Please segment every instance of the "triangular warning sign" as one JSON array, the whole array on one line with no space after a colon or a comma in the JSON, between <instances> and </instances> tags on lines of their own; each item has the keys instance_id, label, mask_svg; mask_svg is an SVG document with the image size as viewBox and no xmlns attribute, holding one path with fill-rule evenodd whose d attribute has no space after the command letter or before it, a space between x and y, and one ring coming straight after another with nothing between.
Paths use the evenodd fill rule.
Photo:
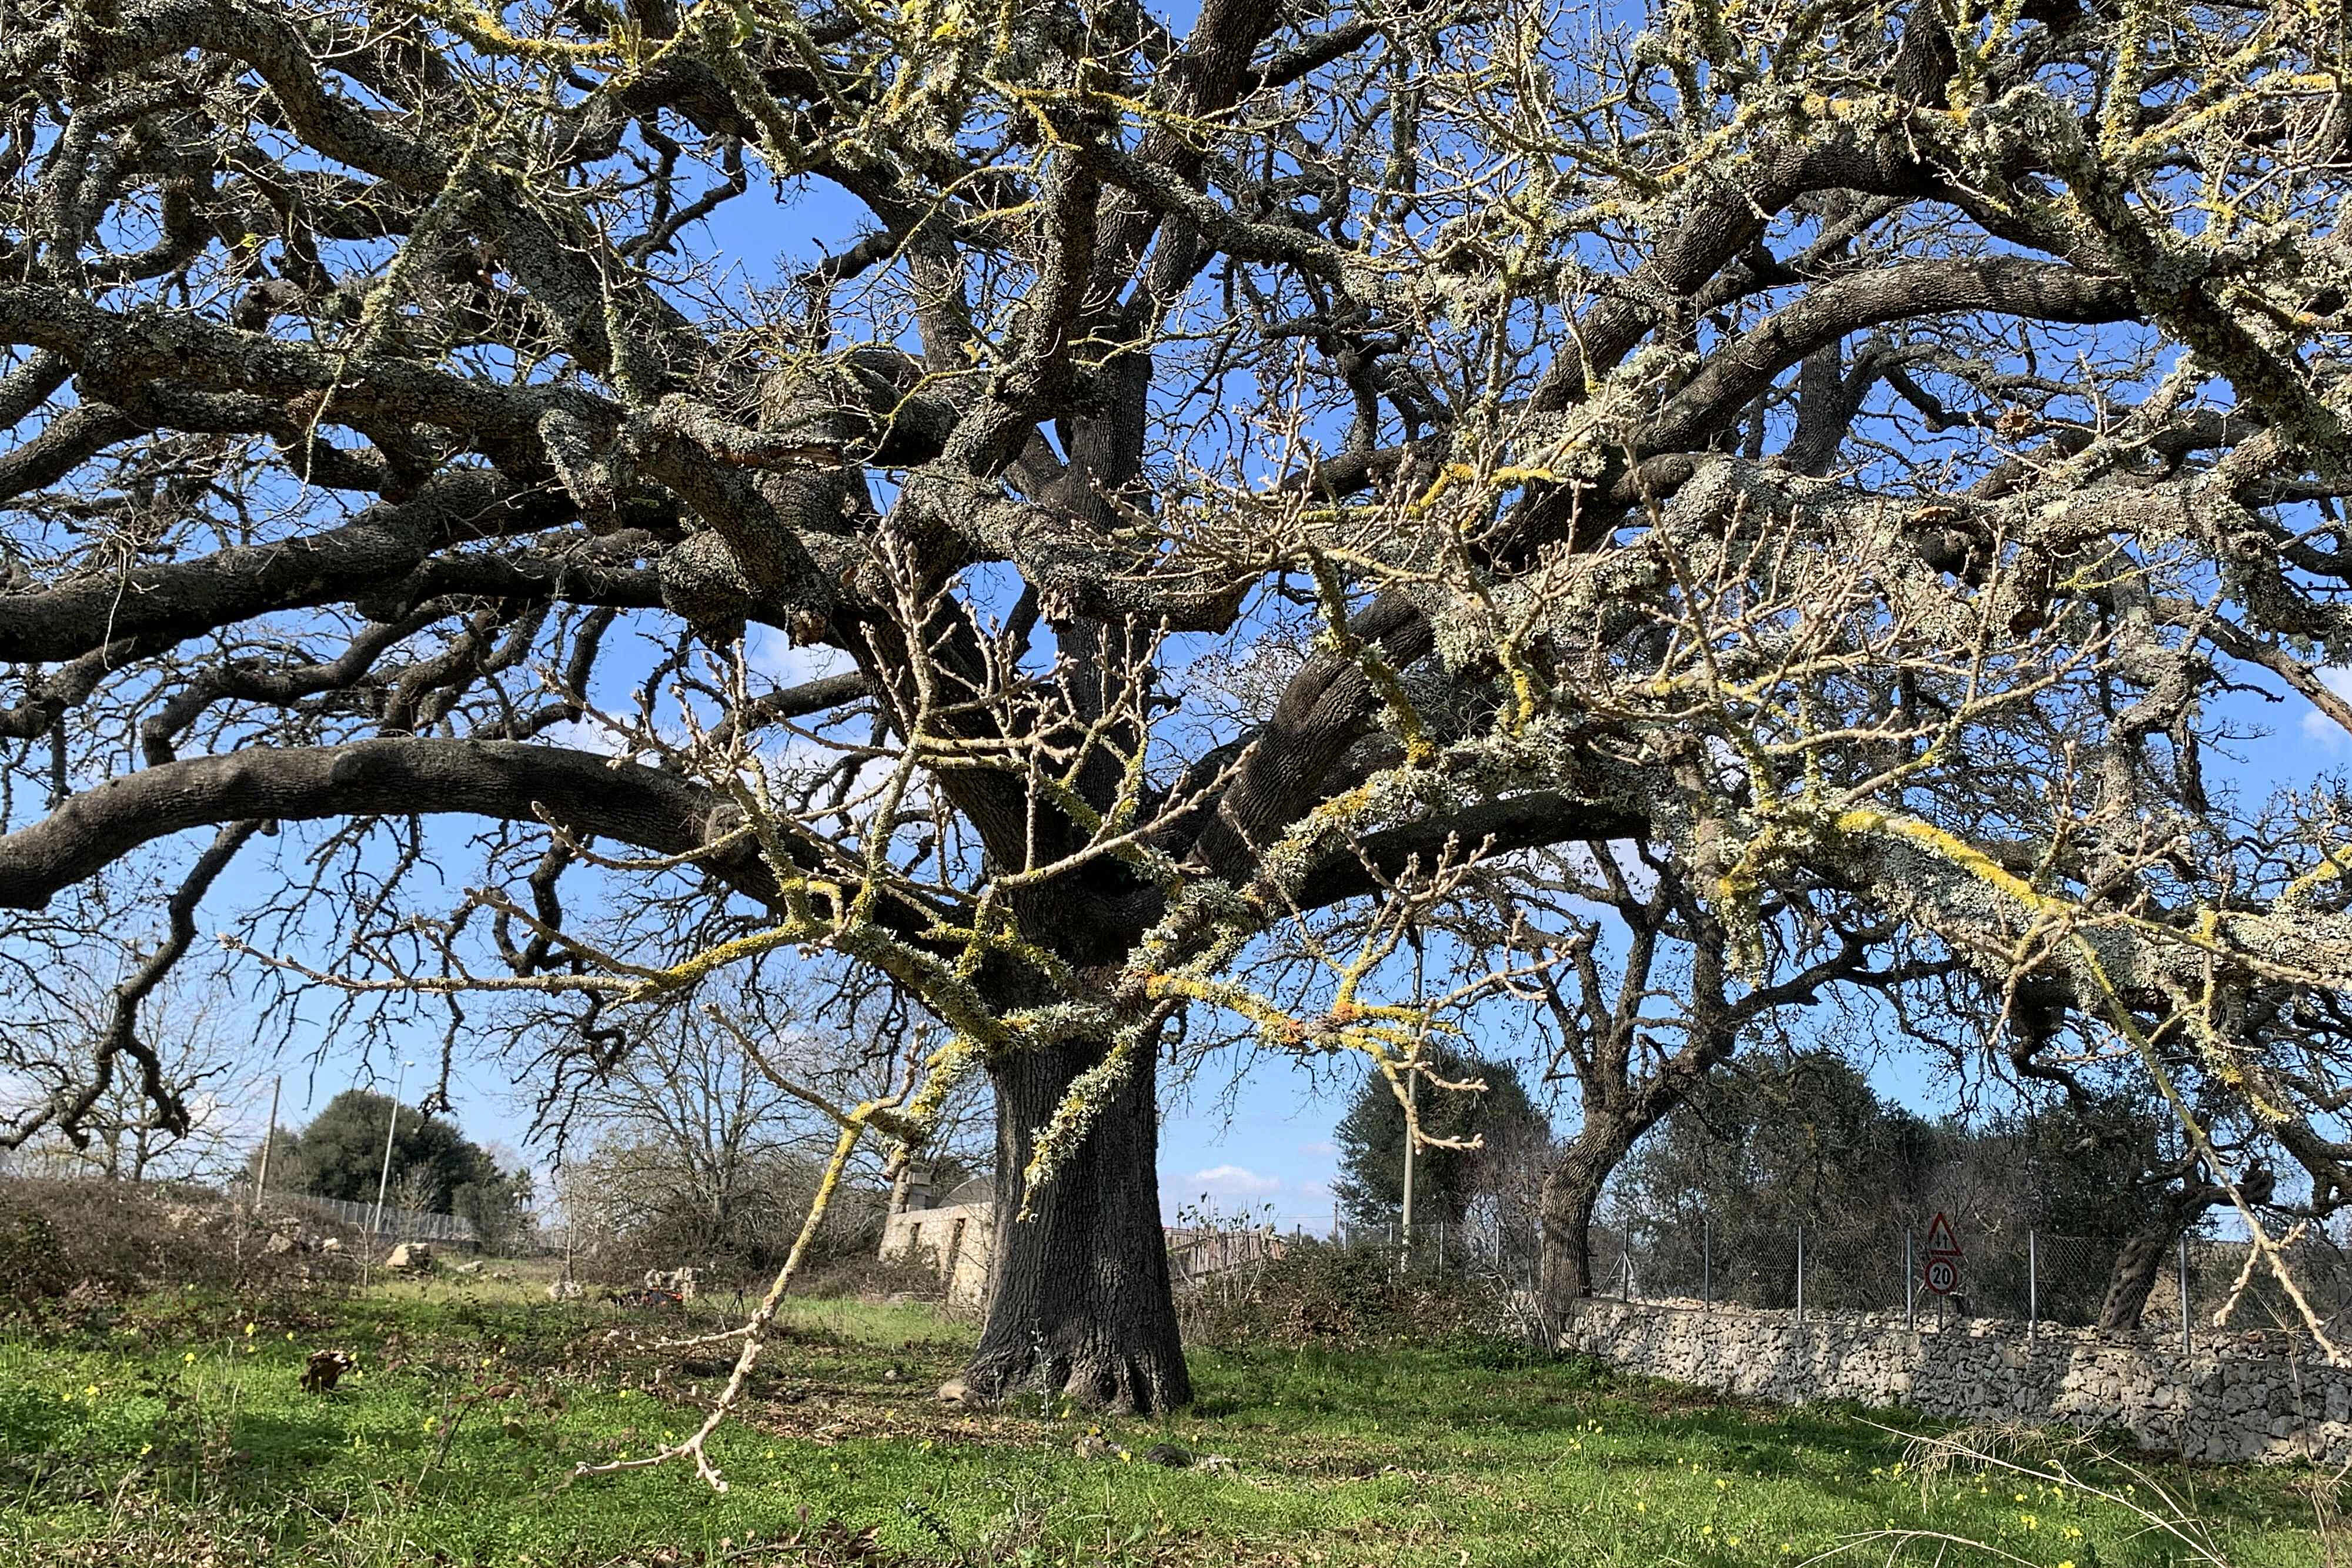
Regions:
<instances>
[{"instance_id":1,"label":"triangular warning sign","mask_svg":"<svg viewBox=\"0 0 2352 1568\"><path fill-rule=\"evenodd\" d=\"M1960 1256L1960 1249L1952 1228L1946 1215L1939 1210L1933 1218L1927 1233L1926 1252L1930 1257L1944 1256L1957 1258Z\"/></svg>"}]
</instances>

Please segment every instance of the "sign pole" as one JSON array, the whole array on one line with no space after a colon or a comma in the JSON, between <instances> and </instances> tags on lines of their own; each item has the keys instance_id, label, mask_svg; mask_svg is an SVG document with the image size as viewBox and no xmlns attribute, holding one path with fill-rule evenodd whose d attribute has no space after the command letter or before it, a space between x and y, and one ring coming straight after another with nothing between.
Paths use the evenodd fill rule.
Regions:
<instances>
[{"instance_id":1,"label":"sign pole","mask_svg":"<svg viewBox=\"0 0 2352 1568\"><path fill-rule=\"evenodd\" d=\"M387 1124L387 1133L377 1195L373 1217L370 1223L371 1241L381 1235L382 1218L388 1188L388 1179L396 1130L400 1096L404 1085L404 1072L414 1062L403 1061L396 1075L394 1093L392 1103L392 1113Z\"/></svg>"},{"instance_id":2,"label":"sign pole","mask_svg":"<svg viewBox=\"0 0 2352 1568\"><path fill-rule=\"evenodd\" d=\"M1407 1076L1408 1112L1403 1151L1400 1272L1411 1270L1414 1201L1414 1165L1419 1055L1427 1039L1427 1022L1425 1010L1417 1028L1414 1068ZM1414 1007L1423 1009L1423 948L1418 925L1407 926L1413 955Z\"/></svg>"}]
</instances>

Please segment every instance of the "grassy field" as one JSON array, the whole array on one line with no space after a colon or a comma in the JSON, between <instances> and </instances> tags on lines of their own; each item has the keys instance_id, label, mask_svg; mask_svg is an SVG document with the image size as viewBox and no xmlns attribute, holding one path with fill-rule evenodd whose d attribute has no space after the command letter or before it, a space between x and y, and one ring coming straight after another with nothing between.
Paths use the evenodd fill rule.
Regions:
<instances>
[{"instance_id":1,"label":"grassy field","mask_svg":"<svg viewBox=\"0 0 2352 1568\"><path fill-rule=\"evenodd\" d=\"M2336 1488L2306 1474L2164 1469L2137 1475L2069 1450L2065 1462L2135 1503L2169 1489L2192 1504L2218 1555L2201 1558L2126 1508L2001 1470L1925 1469L1918 1447L1855 1412L1743 1408L1494 1345L1344 1351L1197 1350L1195 1407L1165 1421L1099 1423L1131 1454L1163 1440L1232 1462L1181 1469L1076 1451L1095 1422L1043 1398L984 1416L939 1406L931 1391L955 1370L969 1332L919 1307L798 1302L744 1417L715 1445L733 1485L719 1497L676 1468L566 1483L576 1462L637 1454L689 1427L722 1368L715 1358L651 1345L676 1324L612 1306L547 1303L511 1285L388 1287L342 1301L247 1302L194 1290L0 1336L0 1561L12 1564L740 1563L1592 1564L1991 1562L2080 1568L2220 1561L2254 1568L2326 1562ZM319 1347L351 1351L362 1369L327 1397L297 1387L304 1357Z\"/></svg>"}]
</instances>

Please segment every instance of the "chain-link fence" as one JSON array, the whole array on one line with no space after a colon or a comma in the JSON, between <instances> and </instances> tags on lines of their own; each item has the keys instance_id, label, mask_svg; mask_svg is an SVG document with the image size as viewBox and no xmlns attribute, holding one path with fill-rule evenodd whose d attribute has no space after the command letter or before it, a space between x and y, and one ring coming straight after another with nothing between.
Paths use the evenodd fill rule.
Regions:
<instances>
[{"instance_id":1,"label":"chain-link fence","mask_svg":"<svg viewBox=\"0 0 2352 1568\"><path fill-rule=\"evenodd\" d=\"M478 1239L472 1222L457 1216L427 1212L386 1205L380 1211L373 1204L300 1194L271 1194L270 1202L297 1204L345 1222L401 1241L417 1240L469 1246Z\"/></svg>"},{"instance_id":2,"label":"chain-link fence","mask_svg":"<svg viewBox=\"0 0 2352 1568\"><path fill-rule=\"evenodd\" d=\"M2200 1338L2252 1331L2304 1328L2303 1313L2268 1264L2242 1239L2195 1235L2159 1246L1949 1220L1940 1229L1927 1215L1780 1227L1605 1222L1592 1228L1591 1253L1591 1294L1601 1299L1725 1306L1817 1315L1865 1312L1905 1315L1914 1321L1967 1318L2088 1328L2115 1317L2148 1332ZM1461 1221L1330 1223L1323 1239L1344 1248L1380 1251L1401 1270L1479 1274L1514 1291L1534 1293L1544 1273L1539 1228L1531 1218L1481 1212ZM2328 1333L2352 1337L2352 1254L2340 1240L2314 1231L2284 1250L2293 1284Z\"/></svg>"},{"instance_id":3,"label":"chain-link fence","mask_svg":"<svg viewBox=\"0 0 2352 1568\"><path fill-rule=\"evenodd\" d=\"M2112 1239L1990 1228L1962 1222L1937 1226L1932 1217L1923 1220L1717 1230L1713 1225L1596 1225L1591 1249L1593 1294L1605 1298L1723 1305L1806 1313L1900 1312L1914 1318L1965 1317L2079 1326L2101 1324L2110 1301L2137 1301L2139 1327L2161 1332L2188 1324L2197 1334L2304 1326L2303 1315L2273 1271L2245 1240L2189 1237L2168 1247L2140 1248ZM2329 1331L2352 1322L2352 1257L2333 1239L2309 1234L2285 1252L2294 1286Z\"/></svg>"}]
</instances>

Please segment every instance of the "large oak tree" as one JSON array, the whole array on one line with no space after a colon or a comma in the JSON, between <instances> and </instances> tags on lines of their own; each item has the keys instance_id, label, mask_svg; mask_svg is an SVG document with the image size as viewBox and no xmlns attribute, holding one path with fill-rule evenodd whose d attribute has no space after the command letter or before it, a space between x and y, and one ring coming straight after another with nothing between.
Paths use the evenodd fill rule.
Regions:
<instances>
[{"instance_id":1,"label":"large oak tree","mask_svg":"<svg viewBox=\"0 0 2352 1568\"><path fill-rule=\"evenodd\" d=\"M174 853L169 939L125 982L86 1075L17 1123L72 1126L117 1074L154 1075L137 1003L194 943L198 903L283 874L249 942L343 986L583 992L582 1038L610 1052L627 1010L786 948L883 978L947 1026L897 1092L842 1111L912 1141L959 1074L993 1081L1007 1213L972 1394L1040 1382L1138 1409L1188 1397L1158 1228L1155 1069L1223 1018L1282 1051L1361 1051L1402 1085L1442 1009L1391 994L1401 936L1481 900L1541 847L1639 841L1673 883L1654 915L1711 955L1693 1070L1721 1053L1714 1025L1862 976L1955 975L2030 1071L2121 1050L2177 1091L2239 1095L2324 1207L2346 1186L2336 1051L2347 956L2341 805L2319 789L2257 819L2204 775L2232 685L2291 691L2352 722L2322 671L2345 651L2347 254L2335 225L2352 120L2337 7L2168 0L1658 3L1643 15L1389 0L1350 6L1211 0L1181 28L1122 1L373 5L321 0L8 0L0 8L0 330L8 540L0 647L16 682L0 889L37 983L45 906L129 857ZM1573 961L1573 936L1507 913L1507 961L1443 999L1470 1009ZM782 636L840 663L787 685L742 651ZM415 868L463 852L476 888L434 919ZM304 892L340 902L320 953L289 911ZM661 920L597 925L632 887Z\"/></svg>"}]
</instances>

